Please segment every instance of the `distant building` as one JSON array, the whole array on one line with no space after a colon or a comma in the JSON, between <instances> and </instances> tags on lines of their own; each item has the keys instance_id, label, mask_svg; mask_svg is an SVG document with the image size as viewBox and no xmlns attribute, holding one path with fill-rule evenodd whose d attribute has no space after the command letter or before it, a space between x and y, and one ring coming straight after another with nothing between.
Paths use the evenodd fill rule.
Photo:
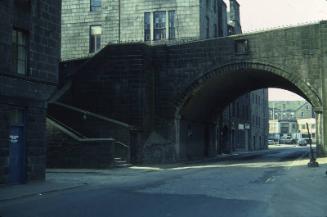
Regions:
<instances>
[{"instance_id":1,"label":"distant building","mask_svg":"<svg viewBox=\"0 0 327 217\"><path fill-rule=\"evenodd\" d=\"M46 158L46 130L45 125L46 117L47 101L50 96L56 89L58 77L58 68L60 53L60 1L54 0L44 0L40 1L28 0L2 0L0 3L0 54L1 58L0 67L0 154L0 183L7 183L14 184L23 183L30 180L41 180L45 178Z\"/></svg>"},{"instance_id":2,"label":"distant building","mask_svg":"<svg viewBox=\"0 0 327 217\"><path fill-rule=\"evenodd\" d=\"M306 101L270 101L269 104L269 119L272 120L276 120L274 119L281 120L292 119L296 119L313 118L314 116L314 112L312 108L311 104Z\"/></svg>"},{"instance_id":3,"label":"distant building","mask_svg":"<svg viewBox=\"0 0 327 217\"><path fill-rule=\"evenodd\" d=\"M268 130L269 130L268 119L268 93L267 89L261 89L244 95L240 97L228 106L223 113L222 122L221 127L222 125L222 140L225 145L222 152L241 151L261 150L267 148Z\"/></svg>"},{"instance_id":4,"label":"distant building","mask_svg":"<svg viewBox=\"0 0 327 217\"><path fill-rule=\"evenodd\" d=\"M269 120L269 139L278 140L280 137L280 125L278 120Z\"/></svg>"},{"instance_id":5,"label":"distant building","mask_svg":"<svg viewBox=\"0 0 327 217\"><path fill-rule=\"evenodd\" d=\"M252 126L251 131L252 145L253 150L257 150L266 149L267 147L268 134L269 126L268 102L268 89L263 89L251 92L251 98L252 98L250 103L251 107L251 114L252 122L251 120Z\"/></svg>"},{"instance_id":6,"label":"distant building","mask_svg":"<svg viewBox=\"0 0 327 217\"><path fill-rule=\"evenodd\" d=\"M306 138L310 137L308 135L307 123L308 124L309 132L314 143L316 139L316 119L314 118L307 118L305 119L298 119L297 121L298 127L302 137Z\"/></svg>"},{"instance_id":7,"label":"distant building","mask_svg":"<svg viewBox=\"0 0 327 217\"><path fill-rule=\"evenodd\" d=\"M293 135L297 133L298 133L298 128L296 119L291 119L293 120L287 119L289 120L279 120L280 134L282 136Z\"/></svg>"},{"instance_id":8,"label":"distant building","mask_svg":"<svg viewBox=\"0 0 327 217\"><path fill-rule=\"evenodd\" d=\"M269 101L269 121L270 125L275 125L276 122L278 122L279 130L278 134L281 136L285 136L286 135L296 137L303 135L307 137L307 133L305 123L309 121L309 126L313 133L312 136L316 137L315 136L315 129L310 127L315 126L315 115L313 110L311 104L306 101ZM276 134L276 130L272 131L273 126L270 126L269 134L272 136ZM297 134L302 134L300 135L296 135Z\"/></svg>"}]
</instances>

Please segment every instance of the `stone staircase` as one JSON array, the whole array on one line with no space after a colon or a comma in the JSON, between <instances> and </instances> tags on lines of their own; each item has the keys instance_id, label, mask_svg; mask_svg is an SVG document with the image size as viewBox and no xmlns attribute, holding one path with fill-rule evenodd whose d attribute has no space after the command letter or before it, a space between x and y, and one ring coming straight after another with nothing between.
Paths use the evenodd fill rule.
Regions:
<instances>
[{"instance_id":1,"label":"stone staircase","mask_svg":"<svg viewBox=\"0 0 327 217\"><path fill-rule=\"evenodd\" d=\"M133 165L131 164L126 160L122 159L124 158L119 157L115 157L113 161L113 166L119 168L129 167Z\"/></svg>"},{"instance_id":2,"label":"stone staircase","mask_svg":"<svg viewBox=\"0 0 327 217\"><path fill-rule=\"evenodd\" d=\"M50 103L48 108L47 121L49 147L48 148L48 156L50 156L47 163L53 167L72 166L76 168L88 166L92 168L117 167L125 167L130 166L130 148L128 138L129 138L130 126L121 122L107 118L97 114L71 106L60 103ZM65 158L61 161L67 163L60 163L57 158Z\"/></svg>"}]
</instances>

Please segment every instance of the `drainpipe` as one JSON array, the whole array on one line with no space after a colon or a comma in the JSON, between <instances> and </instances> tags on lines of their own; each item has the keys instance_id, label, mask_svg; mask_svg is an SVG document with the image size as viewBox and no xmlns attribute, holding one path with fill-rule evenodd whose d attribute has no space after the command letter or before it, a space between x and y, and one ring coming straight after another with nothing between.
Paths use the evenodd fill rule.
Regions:
<instances>
[{"instance_id":1,"label":"drainpipe","mask_svg":"<svg viewBox=\"0 0 327 217\"><path fill-rule=\"evenodd\" d=\"M118 0L118 43L122 42L121 41L121 0Z\"/></svg>"}]
</instances>

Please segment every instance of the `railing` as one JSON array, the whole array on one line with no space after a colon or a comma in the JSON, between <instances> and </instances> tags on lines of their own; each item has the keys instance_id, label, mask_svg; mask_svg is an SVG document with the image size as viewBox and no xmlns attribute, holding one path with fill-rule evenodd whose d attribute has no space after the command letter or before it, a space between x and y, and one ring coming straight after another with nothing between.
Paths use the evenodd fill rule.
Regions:
<instances>
[{"instance_id":1,"label":"railing","mask_svg":"<svg viewBox=\"0 0 327 217\"><path fill-rule=\"evenodd\" d=\"M131 147L135 141L135 128L130 125L110 118L68 105L61 103L50 103L48 107L48 120L64 133L74 139L80 142L100 142L111 141L113 145L114 154L116 157L120 157L129 162L131 157Z\"/></svg>"},{"instance_id":2,"label":"railing","mask_svg":"<svg viewBox=\"0 0 327 217\"><path fill-rule=\"evenodd\" d=\"M51 116L49 115L47 115L47 119L50 123L51 124L55 126L63 132L73 138L77 140L79 140L83 138L85 138L85 136L84 136L80 133L64 124L60 122Z\"/></svg>"}]
</instances>

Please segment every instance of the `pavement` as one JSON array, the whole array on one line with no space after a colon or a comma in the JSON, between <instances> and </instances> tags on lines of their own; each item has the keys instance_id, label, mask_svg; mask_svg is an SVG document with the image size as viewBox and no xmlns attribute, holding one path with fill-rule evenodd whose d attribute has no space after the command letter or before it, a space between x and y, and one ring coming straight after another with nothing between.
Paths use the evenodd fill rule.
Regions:
<instances>
[{"instance_id":1,"label":"pavement","mask_svg":"<svg viewBox=\"0 0 327 217\"><path fill-rule=\"evenodd\" d=\"M326 187L327 177L325 173L327 166L327 158L319 158L320 168L307 168L308 158L303 158L309 149L302 147L286 147L275 147L269 151L249 153L239 153L218 158L216 162L201 162L152 166L131 166L133 167L107 170L67 169L57 169L47 170L47 181L17 186L0 186L0 215L6 217L23 217L31 216L35 217L70 216L104 216L120 217L124 216L157 217L165 216L188 217L235 216L264 217L327 217L327 191Z\"/></svg>"},{"instance_id":2,"label":"pavement","mask_svg":"<svg viewBox=\"0 0 327 217\"><path fill-rule=\"evenodd\" d=\"M133 166L130 168L119 168L103 170L89 169L47 169L46 181L35 181L20 185L0 185L0 202L41 195L84 187L92 183L103 184L110 182L119 182L123 183L122 176L125 177L141 175L149 172L163 169L181 167L187 165L199 163L223 161L245 157L257 156L269 152L273 152L274 148L270 150L264 150L252 152L235 152L232 154L225 154L205 160L174 164L139 166ZM103 177L102 181L99 177ZM116 176L119 180L115 180ZM108 181L108 176L110 177Z\"/></svg>"},{"instance_id":3,"label":"pavement","mask_svg":"<svg viewBox=\"0 0 327 217\"><path fill-rule=\"evenodd\" d=\"M93 184L107 184L108 182L115 183L126 183L131 177L142 176L143 174L164 169L175 168L183 168L184 166L211 162L215 162L239 159L255 157L264 154L271 153L275 153L283 147L277 146L273 146L268 150L263 150L251 152L235 152L231 154L225 154L212 158L204 160L185 163L141 166L133 166L129 168L120 168L103 170L89 169L47 169L46 181L31 182L23 185L0 185L0 201L8 201L23 198L63 191L84 187ZM123 179L129 177L127 181ZM289 146L284 146L284 147L289 148Z\"/></svg>"}]
</instances>

